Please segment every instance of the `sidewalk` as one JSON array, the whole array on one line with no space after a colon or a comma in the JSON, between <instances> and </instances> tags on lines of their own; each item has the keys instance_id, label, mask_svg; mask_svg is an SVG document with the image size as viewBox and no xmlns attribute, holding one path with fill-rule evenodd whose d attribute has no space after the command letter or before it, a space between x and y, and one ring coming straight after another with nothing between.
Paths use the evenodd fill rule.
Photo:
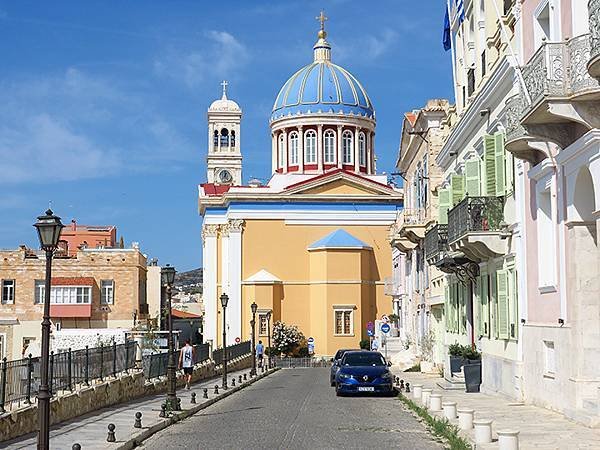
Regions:
<instances>
[{"instance_id":1,"label":"sidewalk","mask_svg":"<svg viewBox=\"0 0 600 450\"><path fill-rule=\"evenodd\" d=\"M221 388L221 376L191 384L191 390L179 389L176 394L181 400L182 411L177 413L177 417L163 418L159 417L161 406L165 399L166 393L143 398L135 401L98 410L70 421L53 426L50 433L50 449L71 450L74 443L80 444L82 450L110 449L117 450L130 449L143 440L160 430L210 405L219 399L223 398L268 375L276 369L262 373L259 368L257 377L250 378L250 369L245 369L228 374L229 389L225 392ZM0 443L0 448L5 448L13 450L35 448L37 440L37 434L30 434L13 440ZM108 428L109 422L115 425L116 442L107 442ZM142 413L142 428L134 428L135 415L138 411ZM196 404L191 403L191 392L196 392ZM208 399L203 398L203 388L208 389ZM214 386L219 385L219 395L214 394ZM231 386L231 379L235 377L235 387ZM241 374L243 382L239 384ZM244 373L247 379L243 381Z\"/></svg>"},{"instance_id":2,"label":"sidewalk","mask_svg":"<svg viewBox=\"0 0 600 450\"><path fill-rule=\"evenodd\" d=\"M543 408L516 402L501 396L478 393L467 393L462 390L443 390L436 383L443 380L438 376L407 372L392 368L393 373L411 385L411 392L413 384L422 384L424 388L433 389L433 393L442 394L442 402L457 402L457 408L470 408L475 411L474 419L492 419L493 444L477 445L477 449L498 449L496 430L520 430L519 438L520 450L534 449L539 450L570 449L600 449L600 429L592 429L571 421L560 414ZM460 433L474 444L474 431ZM421 400L413 399L412 392L405 395L418 404L422 406ZM443 412L435 413L430 411L430 414L443 417ZM459 423L455 419L454 424Z\"/></svg>"}]
</instances>

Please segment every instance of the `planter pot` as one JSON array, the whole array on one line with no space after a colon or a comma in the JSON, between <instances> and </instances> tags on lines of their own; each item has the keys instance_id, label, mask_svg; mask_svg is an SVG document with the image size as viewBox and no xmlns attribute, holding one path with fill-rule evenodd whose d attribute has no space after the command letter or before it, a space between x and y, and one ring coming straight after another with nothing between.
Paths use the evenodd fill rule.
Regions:
<instances>
[{"instance_id":1,"label":"planter pot","mask_svg":"<svg viewBox=\"0 0 600 450\"><path fill-rule=\"evenodd\" d=\"M461 357L463 356L450 356L450 369L451 373L456 373L461 371L461 369L465 363L465 360Z\"/></svg>"},{"instance_id":2,"label":"planter pot","mask_svg":"<svg viewBox=\"0 0 600 450\"><path fill-rule=\"evenodd\" d=\"M467 364L481 364L481 359L470 359L466 360L467 362Z\"/></svg>"},{"instance_id":3,"label":"planter pot","mask_svg":"<svg viewBox=\"0 0 600 450\"><path fill-rule=\"evenodd\" d=\"M481 383L481 363L476 364L468 364L463 366L464 378L465 380L466 392L479 392Z\"/></svg>"}]
</instances>

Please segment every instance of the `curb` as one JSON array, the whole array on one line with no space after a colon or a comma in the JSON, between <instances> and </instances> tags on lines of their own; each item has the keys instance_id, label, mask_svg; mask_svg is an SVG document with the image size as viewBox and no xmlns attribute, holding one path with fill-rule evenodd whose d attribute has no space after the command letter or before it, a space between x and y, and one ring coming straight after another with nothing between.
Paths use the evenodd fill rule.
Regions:
<instances>
[{"instance_id":1,"label":"curb","mask_svg":"<svg viewBox=\"0 0 600 450\"><path fill-rule=\"evenodd\" d=\"M142 444L142 442L158 432L170 426L195 414L199 411L204 409L225 398L279 370L279 367L275 367L249 380L245 383L229 389L223 392L217 396L187 410L176 413L172 416L150 427L142 432L138 435L116 447L115 450L130 450Z\"/></svg>"}]
</instances>

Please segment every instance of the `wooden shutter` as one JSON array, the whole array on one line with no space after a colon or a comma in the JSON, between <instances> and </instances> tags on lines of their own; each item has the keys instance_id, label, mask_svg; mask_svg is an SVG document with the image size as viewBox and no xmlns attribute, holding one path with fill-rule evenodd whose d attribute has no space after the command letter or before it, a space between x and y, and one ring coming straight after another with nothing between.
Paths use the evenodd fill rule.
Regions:
<instances>
[{"instance_id":1,"label":"wooden shutter","mask_svg":"<svg viewBox=\"0 0 600 450\"><path fill-rule=\"evenodd\" d=\"M459 318L460 334L466 334L466 294L467 294L465 285L462 283L458 283L459 295L459 309L460 313Z\"/></svg>"},{"instance_id":2,"label":"wooden shutter","mask_svg":"<svg viewBox=\"0 0 600 450\"><path fill-rule=\"evenodd\" d=\"M495 145L495 195L498 196L504 195L506 191L506 173L505 160L504 137L503 133L497 133L494 135Z\"/></svg>"},{"instance_id":3,"label":"wooden shutter","mask_svg":"<svg viewBox=\"0 0 600 450\"><path fill-rule=\"evenodd\" d=\"M480 163L479 158L476 157L468 159L465 163L466 183L466 194L471 197L477 196L481 196L480 175Z\"/></svg>"},{"instance_id":4,"label":"wooden shutter","mask_svg":"<svg viewBox=\"0 0 600 450\"><path fill-rule=\"evenodd\" d=\"M501 339L508 339L509 335L509 309L508 301L509 294L508 271L504 269L497 271L497 281L496 285L497 289L497 317L498 337Z\"/></svg>"},{"instance_id":5,"label":"wooden shutter","mask_svg":"<svg viewBox=\"0 0 600 450\"><path fill-rule=\"evenodd\" d=\"M447 216L448 210L451 206L450 197L450 189L440 189L439 194L439 212L438 223L447 224Z\"/></svg>"},{"instance_id":6,"label":"wooden shutter","mask_svg":"<svg viewBox=\"0 0 600 450\"><path fill-rule=\"evenodd\" d=\"M457 297L456 284L452 283L451 287L450 287L452 311L452 319L451 328L453 333L457 333L457 317L458 313L457 308Z\"/></svg>"},{"instance_id":7,"label":"wooden shutter","mask_svg":"<svg viewBox=\"0 0 600 450\"><path fill-rule=\"evenodd\" d=\"M495 166L496 162L495 153L495 139L493 135L484 135L484 156L485 176L486 196L496 196L496 181Z\"/></svg>"},{"instance_id":8,"label":"wooden shutter","mask_svg":"<svg viewBox=\"0 0 600 450\"><path fill-rule=\"evenodd\" d=\"M449 286L447 283L444 287L445 308L444 312L445 318L445 327L448 332L450 329L450 310L451 312L450 305L450 293Z\"/></svg>"},{"instance_id":9,"label":"wooden shutter","mask_svg":"<svg viewBox=\"0 0 600 450\"><path fill-rule=\"evenodd\" d=\"M481 284L481 276L477 276L475 282L471 284L472 288L473 298L473 304L475 304L477 313L477 321L475 329L477 330L477 335L479 336L483 335L484 331L483 324L483 312L481 300L481 292L480 288Z\"/></svg>"},{"instance_id":10,"label":"wooden shutter","mask_svg":"<svg viewBox=\"0 0 600 450\"><path fill-rule=\"evenodd\" d=\"M509 313L510 317L509 322L509 334L511 339L518 339L518 328L519 324L518 309L518 285L517 272L513 269L509 269L509 284L510 282L509 291Z\"/></svg>"},{"instance_id":11,"label":"wooden shutter","mask_svg":"<svg viewBox=\"0 0 600 450\"><path fill-rule=\"evenodd\" d=\"M490 336L490 312L489 307L488 284L488 274L483 274L480 278L480 283L479 287L480 295L479 299L480 301L482 313L481 321L482 327L482 335L488 337Z\"/></svg>"},{"instance_id":12,"label":"wooden shutter","mask_svg":"<svg viewBox=\"0 0 600 450\"><path fill-rule=\"evenodd\" d=\"M451 177L451 185L452 207L458 203L462 200L464 196L465 182L465 177L462 175L457 175L453 174Z\"/></svg>"}]
</instances>

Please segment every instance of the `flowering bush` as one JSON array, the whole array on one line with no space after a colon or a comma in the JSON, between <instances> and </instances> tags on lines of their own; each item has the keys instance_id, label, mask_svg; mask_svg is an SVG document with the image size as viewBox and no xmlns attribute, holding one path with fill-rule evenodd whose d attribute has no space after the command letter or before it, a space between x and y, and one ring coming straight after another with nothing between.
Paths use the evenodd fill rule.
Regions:
<instances>
[{"instance_id":1,"label":"flowering bush","mask_svg":"<svg viewBox=\"0 0 600 450\"><path fill-rule=\"evenodd\" d=\"M273 326L273 345L276 352L286 355L293 354L300 346L305 346L306 342L305 336L303 334L296 325L287 325L282 322L275 322Z\"/></svg>"}]
</instances>

